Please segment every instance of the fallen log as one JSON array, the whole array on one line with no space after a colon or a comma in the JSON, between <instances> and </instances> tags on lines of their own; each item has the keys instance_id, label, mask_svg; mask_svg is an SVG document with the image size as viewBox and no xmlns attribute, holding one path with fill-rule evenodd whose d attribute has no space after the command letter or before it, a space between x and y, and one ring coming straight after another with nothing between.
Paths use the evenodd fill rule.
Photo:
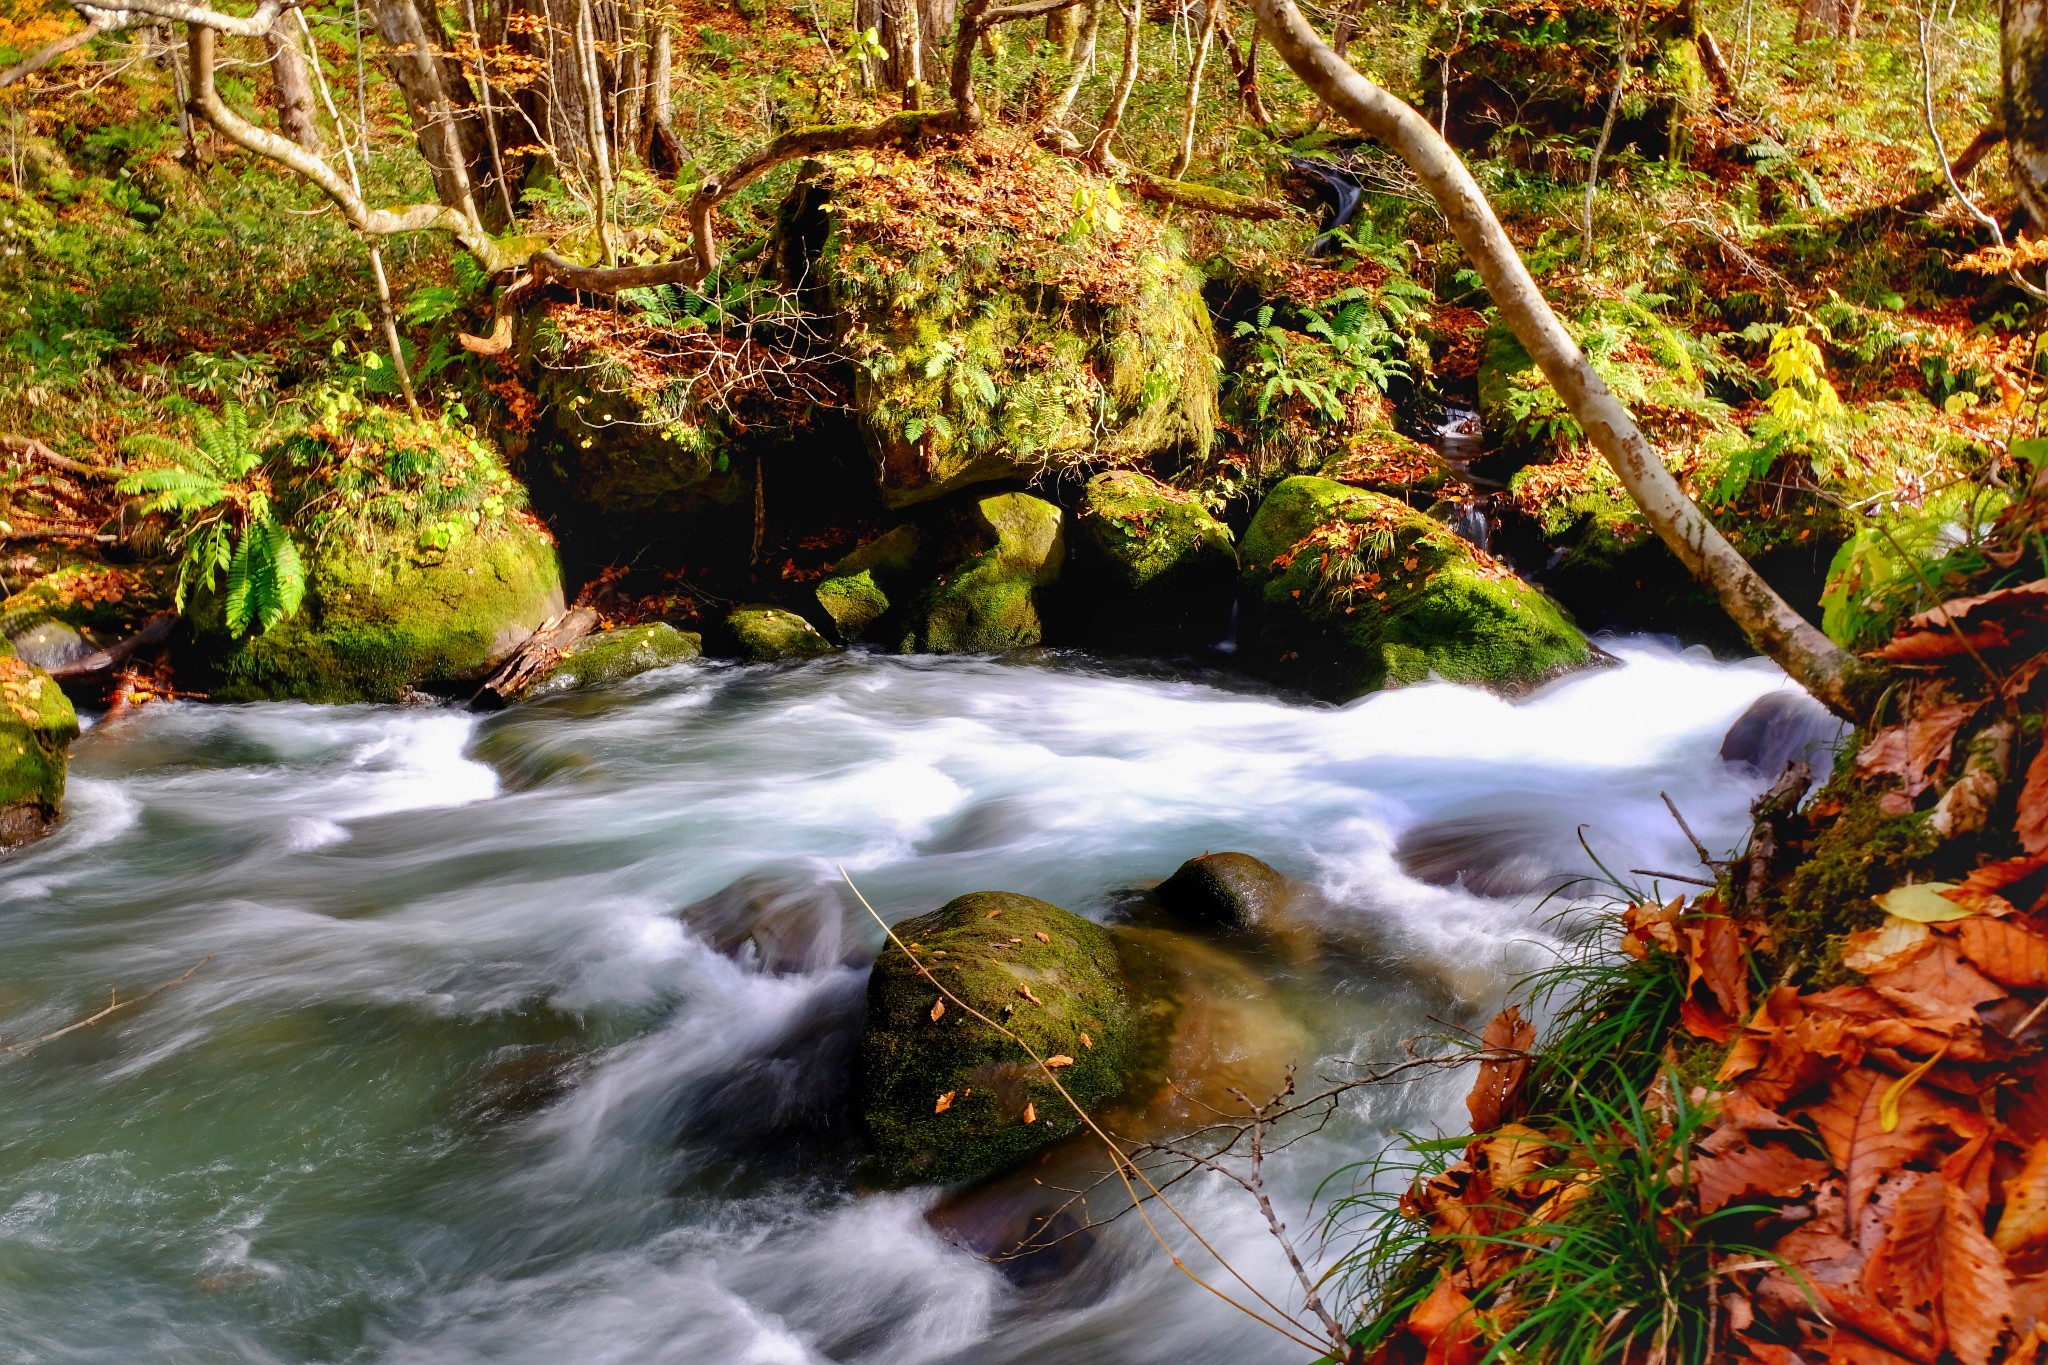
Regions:
<instances>
[{"instance_id":1,"label":"fallen log","mask_svg":"<svg viewBox=\"0 0 2048 1365\"><path fill-rule=\"evenodd\" d=\"M471 699L471 706L481 709L496 709L516 701L558 663L568 648L595 630L599 620L598 613L589 607L578 607L552 616L542 623L485 681Z\"/></svg>"}]
</instances>

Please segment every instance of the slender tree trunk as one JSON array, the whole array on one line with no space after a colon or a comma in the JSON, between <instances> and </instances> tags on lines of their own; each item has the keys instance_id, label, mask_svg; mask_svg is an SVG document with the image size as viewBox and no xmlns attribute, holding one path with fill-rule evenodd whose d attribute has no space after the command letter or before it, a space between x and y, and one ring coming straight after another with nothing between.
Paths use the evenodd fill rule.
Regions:
<instances>
[{"instance_id":1,"label":"slender tree trunk","mask_svg":"<svg viewBox=\"0 0 2048 1365\"><path fill-rule=\"evenodd\" d=\"M1191 163L1196 132L1204 70L1210 53L1223 0L1207 0L1195 53L1190 69L1179 148L1168 174L1169 179L1180 179L1184 177Z\"/></svg>"},{"instance_id":2,"label":"slender tree trunk","mask_svg":"<svg viewBox=\"0 0 2048 1365\"><path fill-rule=\"evenodd\" d=\"M1081 7L1080 30L1073 47L1072 67L1066 84L1048 107L1040 123L1044 131L1064 133L1064 126L1093 60L1099 32L1102 0L1086 0Z\"/></svg>"},{"instance_id":3,"label":"slender tree trunk","mask_svg":"<svg viewBox=\"0 0 2048 1365\"><path fill-rule=\"evenodd\" d=\"M1637 6L1619 34L1619 53L1615 81L1608 100L1599 135L1590 159L1582 216L1582 258L1590 262L1593 253L1594 215L1600 170L1617 122L1623 96L1631 75L1631 60L1645 6L1645 0L1638 0Z\"/></svg>"},{"instance_id":4,"label":"slender tree trunk","mask_svg":"<svg viewBox=\"0 0 2048 1365\"><path fill-rule=\"evenodd\" d=\"M1288 0L1253 0L1261 28L1293 71L1338 113L1395 151L1428 189L1466 255L1474 263L1504 320L1616 473L1649 524L1685 566L1709 589L1756 646L1838 714L1861 721L1875 697L1870 668L1828 640L1777 594L1685 494L1621 403L1595 371L1547 302L1467 167L1424 117L1335 57Z\"/></svg>"},{"instance_id":5,"label":"slender tree trunk","mask_svg":"<svg viewBox=\"0 0 2048 1365\"><path fill-rule=\"evenodd\" d=\"M2048 233L2048 0L2003 0L2001 11L2001 40L2004 87L2004 121L2012 178L2037 234Z\"/></svg>"},{"instance_id":6,"label":"slender tree trunk","mask_svg":"<svg viewBox=\"0 0 2048 1365\"><path fill-rule=\"evenodd\" d=\"M1139 63L1139 44L1142 28L1143 0L1117 0L1125 22L1125 42L1122 71L1110 105L1095 138L1086 151L1088 161L1103 165L1109 154L1109 146L1117 131L1136 81Z\"/></svg>"},{"instance_id":7,"label":"slender tree trunk","mask_svg":"<svg viewBox=\"0 0 2048 1365\"><path fill-rule=\"evenodd\" d=\"M1078 54L1082 24L1082 12L1080 7L1071 6L1047 14L1045 22L1045 37L1058 53L1072 61Z\"/></svg>"},{"instance_id":8,"label":"slender tree trunk","mask_svg":"<svg viewBox=\"0 0 2048 1365\"><path fill-rule=\"evenodd\" d=\"M280 129L294 142L310 151L320 152L322 145L315 118L313 93L304 56L298 48L288 17L281 16L265 34L263 40L268 55L277 97Z\"/></svg>"},{"instance_id":9,"label":"slender tree trunk","mask_svg":"<svg viewBox=\"0 0 2048 1365\"><path fill-rule=\"evenodd\" d=\"M659 164L671 173L679 173L690 159L673 126L673 44L672 25L665 14L653 17L654 30L652 34L645 118L649 134L649 150L646 158L651 166Z\"/></svg>"}]
</instances>

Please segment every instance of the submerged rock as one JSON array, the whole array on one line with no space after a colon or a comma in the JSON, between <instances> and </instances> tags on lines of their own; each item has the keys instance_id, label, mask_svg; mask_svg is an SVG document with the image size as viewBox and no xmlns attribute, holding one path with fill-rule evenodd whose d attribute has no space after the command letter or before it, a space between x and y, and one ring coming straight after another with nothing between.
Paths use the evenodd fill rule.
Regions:
<instances>
[{"instance_id":1,"label":"submerged rock","mask_svg":"<svg viewBox=\"0 0 2048 1365\"><path fill-rule=\"evenodd\" d=\"M1175 916L1196 926L1250 929L1281 918L1294 894L1286 876L1252 855L1224 851L1190 859L1156 889L1155 896Z\"/></svg>"},{"instance_id":2,"label":"submerged rock","mask_svg":"<svg viewBox=\"0 0 2048 1365\"><path fill-rule=\"evenodd\" d=\"M1850 727L1805 691L1785 689L1765 694L1747 708L1726 733L1718 754L1722 761L1764 780L1774 780L1793 762L1804 762L1820 780L1832 770L1835 754L1845 740Z\"/></svg>"},{"instance_id":3,"label":"submerged rock","mask_svg":"<svg viewBox=\"0 0 2048 1365\"><path fill-rule=\"evenodd\" d=\"M742 878L679 912L683 923L717 951L775 974L807 973L857 963L870 953L868 924L855 923L834 887L772 874L754 874Z\"/></svg>"},{"instance_id":4,"label":"submerged rock","mask_svg":"<svg viewBox=\"0 0 2048 1365\"><path fill-rule=\"evenodd\" d=\"M473 685L521 644L548 617L564 609L560 573L553 546L524 520L509 520L488 530L464 536L443 552L418 552L408 546L365 550L337 535L309 554L307 594L300 612L267 630L237 639L227 634L218 597L198 602L194 615L195 671L215 700L235 701L291 699L330 703L400 701L411 688L438 690Z\"/></svg>"},{"instance_id":5,"label":"submerged rock","mask_svg":"<svg viewBox=\"0 0 2048 1365\"><path fill-rule=\"evenodd\" d=\"M71 702L46 672L10 654L0 655L0 847L12 847L43 836L59 824L65 787L67 749L80 730Z\"/></svg>"},{"instance_id":6,"label":"submerged rock","mask_svg":"<svg viewBox=\"0 0 2048 1365\"><path fill-rule=\"evenodd\" d=\"M531 687L526 696L537 697L597 684L620 681L651 670L697 659L703 654L700 634L681 632L663 621L592 634L572 645L550 671Z\"/></svg>"},{"instance_id":7,"label":"submerged rock","mask_svg":"<svg viewBox=\"0 0 2048 1365\"><path fill-rule=\"evenodd\" d=\"M1077 1115L1017 1044L954 1004L935 1011L942 998L901 947L889 945L869 977L867 1019L859 1047L860 1103L872 1147L883 1168L898 1179L958 1180L987 1175L1083 1128ZM1086 1109L1120 1093L1135 1065L1134 1013L1115 938L1106 928L1043 901L1011 893L983 892L959 897L931 914L897 925L896 935L957 998L1011 1030L1040 1058L1071 1058L1057 1070L1064 1088Z\"/></svg>"},{"instance_id":8,"label":"submerged rock","mask_svg":"<svg viewBox=\"0 0 2048 1365\"><path fill-rule=\"evenodd\" d=\"M47 620L9 638L16 657L42 670L58 669L94 653L94 647L76 630L60 621Z\"/></svg>"},{"instance_id":9,"label":"submerged rock","mask_svg":"<svg viewBox=\"0 0 2048 1365\"><path fill-rule=\"evenodd\" d=\"M791 611L767 605L746 605L735 608L728 616L726 623L735 640L740 655L753 662L801 661L834 652L834 647L807 620Z\"/></svg>"},{"instance_id":10,"label":"submerged rock","mask_svg":"<svg viewBox=\"0 0 2048 1365\"><path fill-rule=\"evenodd\" d=\"M1507 687L1528 686L1591 660L1588 642L1546 596L1445 526L1393 499L1320 478L1296 475L1278 485L1261 506L1246 533L1242 549L1246 641L1251 658L1277 679L1337 700L1430 678Z\"/></svg>"},{"instance_id":11,"label":"submerged rock","mask_svg":"<svg viewBox=\"0 0 2048 1365\"><path fill-rule=\"evenodd\" d=\"M1077 603L1089 634L1114 649L1200 648L1224 637L1236 594L1238 562L1232 533L1192 496L1135 471L1113 471L1095 476L1086 486L1076 518L1079 533L1075 572L1085 600Z\"/></svg>"}]
</instances>

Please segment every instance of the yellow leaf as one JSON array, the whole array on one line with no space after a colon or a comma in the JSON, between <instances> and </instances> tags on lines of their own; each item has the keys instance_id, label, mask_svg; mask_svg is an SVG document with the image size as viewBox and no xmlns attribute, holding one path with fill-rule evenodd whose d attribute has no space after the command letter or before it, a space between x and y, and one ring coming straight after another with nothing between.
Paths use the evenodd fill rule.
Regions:
<instances>
[{"instance_id":1,"label":"yellow leaf","mask_svg":"<svg viewBox=\"0 0 2048 1365\"><path fill-rule=\"evenodd\" d=\"M1042 943L1050 944L1051 940L1049 934L1041 931L1035 933L1035 937Z\"/></svg>"},{"instance_id":2,"label":"yellow leaf","mask_svg":"<svg viewBox=\"0 0 2048 1365\"><path fill-rule=\"evenodd\" d=\"M1028 1101L1023 1112L1023 1121L1028 1125L1035 1122L1035 1106Z\"/></svg>"},{"instance_id":3,"label":"yellow leaf","mask_svg":"<svg viewBox=\"0 0 2048 1365\"><path fill-rule=\"evenodd\" d=\"M936 1023L945 1013L945 1004L943 998L936 1000L930 1012L930 1019Z\"/></svg>"},{"instance_id":4,"label":"yellow leaf","mask_svg":"<svg viewBox=\"0 0 2048 1365\"><path fill-rule=\"evenodd\" d=\"M1931 936L1931 930L1922 922L1888 916L1880 926L1848 935L1841 956L1842 964L1851 970L1866 973L1884 970Z\"/></svg>"},{"instance_id":5,"label":"yellow leaf","mask_svg":"<svg viewBox=\"0 0 2048 1365\"><path fill-rule=\"evenodd\" d=\"M936 1103L934 1113L938 1114L946 1112L951 1106L957 1092L949 1091L939 1097Z\"/></svg>"},{"instance_id":6,"label":"yellow leaf","mask_svg":"<svg viewBox=\"0 0 2048 1365\"><path fill-rule=\"evenodd\" d=\"M1073 1065L1074 1058L1063 1054L1056 1054L1046 1059L1045 1066L1049 1069L1057 1069Z\"/></svg>"},{"instance_id":7,"label":"yellow leaf","mask_svg":"<svg viewBox=\"0 0 2048 1365\"><path fill-rule=\"evenodd\" d=\"M1900 1122L1899 1105L1906 1092L1930 1069L1942 1059L1948 1049L1949 1044L1944 1044L1936 1053L1904 1074L1888 1088L1880 1098L1878 1113L1881 1130L1887 1133L1894 1131Z\"/></svg>"},{"instance_id":8,"label":"yellow leaf","mask_svg":"<svg viewBox=\"0 0 2048 1365\"><path fill-rule=\"evenodd\" d=\"M1084 1048L1092 1049L1092 1041L1086 1032L1079 1033L1079 1040Z\"/></svg>"},{"instance_id":9,"label":"yellow leaf","mask_svg":"<svg viewBox=\"0 0 2048 1365\"><path fill-rule=\"evenodd\" d=\"M1924 924L1953 921L1969 917L1977 912L1947 899L1942 893L1955 889L1955 882L1928 882L1898 887L1876 898L1877 904L1888 914L1898 919Z\"/></svg>"}]
</instances>

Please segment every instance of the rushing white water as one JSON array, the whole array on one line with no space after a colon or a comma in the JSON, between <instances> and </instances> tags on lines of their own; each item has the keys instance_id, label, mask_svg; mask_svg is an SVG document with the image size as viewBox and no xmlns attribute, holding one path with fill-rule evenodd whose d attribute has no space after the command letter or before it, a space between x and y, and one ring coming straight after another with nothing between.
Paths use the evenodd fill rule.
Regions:
<instances>
[{"instance_id":1,"label":"rushing white water","mask_svg":"<svg viewBox=\"0 0 2048 1365\"><path fill-rule=\"evenodd\" d=\"M1428 826L1455 863L1461 825L1482 836L1472 873L1589 871L1575 828L1611 868L1698 869L1657 794L1668 791L1709 844L1729 845L1762 779L1716 757L1731 721L1785 681L1774 670L1631 645L1622 667L1581 675L1514 703L1466 687L1422 686L1331 709L1200 682L1117 676L1090 665L843 657L788 670L698 665L480 720L452 710L155 707L92 731L76 748L69 825L51 840L0 862L0 1035L30 1038L212 956L187 982L128 1013L0 1066L0 1360L19 1361L1046 1362L1219 1364L1303 1357L1179 1277L1134 1226L1109 1228L1077 1274L1026 1287L945 1242L924 1222L934 1191L863 1191L845 1095L865 967L832 940L807 970L775 973L715 950L712 912L678 913L740 880L837 918L839 864L893 918L975 889L1021 890L1094 915L1203 850L1244 849L1321 888L1331 931L1371 950L1291 988L1320 1051L1303 1070L1391 1052L1433 1010L1475 1019L1555 942L1537 894L1487 897L1404 874L1396 842ZM1316 1180L1407 1128L1449 1117L1457 1081L1359 1095L1339 1128L1288 1153L1273 1175L1298 1227ZM1240 1193L1193 1186L1184 1203L1228 1256L1277 1299L1290 1295L1274 1246Z\"/></svg>"}]
</instances>

